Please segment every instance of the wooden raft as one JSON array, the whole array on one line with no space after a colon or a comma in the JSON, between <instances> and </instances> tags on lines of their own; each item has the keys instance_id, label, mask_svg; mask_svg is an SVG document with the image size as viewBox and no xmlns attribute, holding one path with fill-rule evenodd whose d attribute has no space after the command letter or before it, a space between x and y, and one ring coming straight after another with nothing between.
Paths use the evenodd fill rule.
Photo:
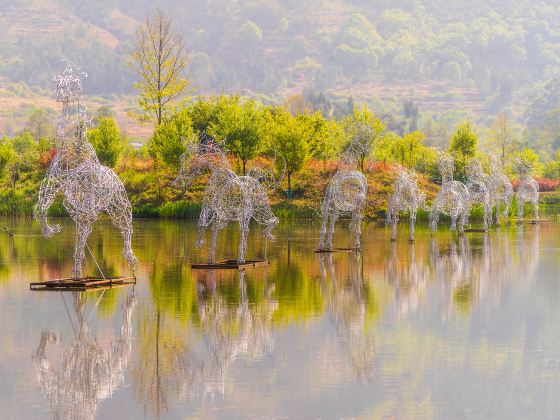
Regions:
<instances>
[{"instance_id":1,"label":"wooden raft","mask_svg":"<svg viewBox=\"0 0 560 420\"><path fill-rule=\"evenodd\" d=\"M467 228L469 229L464 229L464 232L467 233L471 232L476 232L483 233L487 231L487 229L483 228Z\"/></svg>"},{"instance_id":2,"label":"wooden raft","mask_svg":"<svg viewBox=\"0 0 560 420\"><path fill-rule=\"evenodd\" d=\"M334 248L332 249L317 249L313 252L320 253L326 253L345 252L359 252L362 250L359 248Z\"/></svg>"},{"instance_id":3,"label":"wooden raft","mask_svg":"<svg viewBox=\"0 0 560 420\"><path fill-rule=\"evenodd\" d=\"M101 277L89 276L91 277L71 278L65 278L40 282L30 283L30 290L37 291L59 291L63 290L74 291L96 290L109 288L120 287L132 284L136 284L136 277Z\"/></svg>"},{"instance_id":4,"label":"wooden raft","mask_svg":"<svg viewBox=\"0 0 560 420\"><path fill-rule=\"evenodd\" d=\"M238 263L238 260L225 260L214 263L204 263L192 264L190 268L197 269L236 269L258 267L262 266L266 266L270 263L268 261L258 260L247 260L243 263Z\"/></svg>"}]
</instances>

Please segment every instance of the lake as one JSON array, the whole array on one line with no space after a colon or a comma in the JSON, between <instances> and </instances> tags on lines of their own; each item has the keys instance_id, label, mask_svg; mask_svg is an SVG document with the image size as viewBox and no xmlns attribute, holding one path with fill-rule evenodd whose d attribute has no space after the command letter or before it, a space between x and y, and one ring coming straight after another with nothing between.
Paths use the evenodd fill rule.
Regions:
<instances>
[{"instance_id":1,"label":"lake","mask_svg":"<svg viewBox=\"0 0 560 420\"><path fill-rule=\"evenodd\" d=\"M101 419L265 418L330 419L354 417L392 419L526 418L558 418L560 407L560 229L555 221L456 236L443 226L433 238L425 226L418 226L415 244L407 243L407 226L401 226L397 244L391 244L389 228L372 223L364 225L362 253L315 254L319 228L315 222L285 223L275 229L277 240L267 246L270 266L238 270L192 270L191 263L205 261L208 249L195 250L196 223L191 221L135 220L133 245L139 261L136 285L95 292L30 292L28 283L71 275L74 225L62 218L63 231L50 240L42 238L36 223L28 219L0 219L15 236L0 230L0 419L96 418ZM122 242L117 231L106 221L98 223L88 243L105 276L129 274L121 255ZM233 225L222 232L217 249L218 258L236 257L238 231ZM253 227L249 237L248 258L262 258L265 251L259 228ZM351 239L345 229L338 228L335 243L346 247ZM94 261L89 257L86 273L98 274Z\"/></svg>"}]
</instances>

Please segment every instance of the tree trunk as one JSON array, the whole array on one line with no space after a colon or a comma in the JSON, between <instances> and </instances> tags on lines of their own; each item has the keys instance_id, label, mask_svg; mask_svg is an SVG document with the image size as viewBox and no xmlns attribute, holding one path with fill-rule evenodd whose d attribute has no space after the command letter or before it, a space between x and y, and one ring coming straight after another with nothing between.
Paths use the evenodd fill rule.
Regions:
<instances>
[{"instance_id":1,"label":"tree trunk","mask_svg":"<svg viewBox=\"0 0 560 420\"><path fill-rule=\"evenodd\" d=\"M288 172L287 176L288 184L288 198L291 199L291 172Z\"/></svg>"},{"instance_id":2,"label":"tree trunk","mask_svg":"<svg viewBox=\"0 0 560 420\"><path fill-rule=\"evenodd\" d=\"M243 159L242 157L242 168L243 176L247 175L246 174L246 159Z\"/></svg>"}]
</instances>

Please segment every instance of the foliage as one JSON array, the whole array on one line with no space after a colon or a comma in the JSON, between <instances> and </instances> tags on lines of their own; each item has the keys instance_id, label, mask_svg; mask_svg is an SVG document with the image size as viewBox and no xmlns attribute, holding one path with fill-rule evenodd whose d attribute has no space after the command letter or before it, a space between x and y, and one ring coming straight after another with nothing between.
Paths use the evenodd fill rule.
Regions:
<instances>
[{"instance_id":1,"label":"foliage","mask_svg":"<svg viewBox=\"0 0 560 420\"><path fill-rule=\"evenodd\" d=\"M475 156L478 148L478 136L472 127L470 121L466 121L459 125L455 132L451 137L450 152L454 155L458 169L459 174L465 177L466 173L465 171L469 159Z\"/></svg>"},{"instance_id":2,"label":"foliage","mask_svg":"<svg viewBox=\"0 0 560 420\"><path fill-rule=\"evenodd\" d=\"M116 124L115 120L109 117L103 117L98 120L98 125L88 131L88 141L92 144L101 163L112 168L114 168L120 155L126 146L126 140L121 134Z\"/></svg>"},{"instance_id":3,"label":"foliage","mask_svg":"<svg viewBox=\"0 0 560 420\"><path fill-rule=\"evenodd\" d=\"M161 124L157 126L151 139L148 145L148 149L150 154L155 160L164 164L175 170L179 168L181 155L185 152L186 143L192 139L193 132L192 127L192 123L187 110L183 109L164 119Z\"/></svg>"}]
</instances>

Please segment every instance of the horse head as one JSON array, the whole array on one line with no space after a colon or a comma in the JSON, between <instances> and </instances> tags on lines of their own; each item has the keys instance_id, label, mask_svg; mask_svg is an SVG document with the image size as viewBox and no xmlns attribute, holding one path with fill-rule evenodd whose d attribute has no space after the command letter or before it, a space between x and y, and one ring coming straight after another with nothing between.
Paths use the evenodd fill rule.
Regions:
<instances>
[{"instance_id":1,"label":"horse head","mask_svg":"<svg viewBox=\"0 0 560 420\"><path fill-rule=\"evenodd\" d=\"M199 177L203 174L217 167L229 167L229 163L221 145L212 140L209 140L198 143L192 142L187 143L185 151L181 157L179 174L174 183L182 181L185 191Z\"/></svg>"},{"instance_id":2,"label":"horse head","mask_svg":"<svg viewBox=\"0 0 560 420\"><path fill-rule=\"evenodd\" d=\"M82 79L87 77L87 73L79 71L74 72L74 70L71 62L66 61L66 69L61 73L57 73L53 76L53 80L56 84L56 98L57 102L68 103L81 101L83 92L82 87Z\"/></svg>"},{"instance_id":3,"label":"horse head","mask_svg":"<svg viewBox=\"0 0 560 420\"><path fill-rule=\"evenodd\" d=\"M438 166L440 173L442 177L442 183L448 182L453 180L454 161L453 157L447 154L440 153L438 157Z\"/></svg>"}]
</instances>

